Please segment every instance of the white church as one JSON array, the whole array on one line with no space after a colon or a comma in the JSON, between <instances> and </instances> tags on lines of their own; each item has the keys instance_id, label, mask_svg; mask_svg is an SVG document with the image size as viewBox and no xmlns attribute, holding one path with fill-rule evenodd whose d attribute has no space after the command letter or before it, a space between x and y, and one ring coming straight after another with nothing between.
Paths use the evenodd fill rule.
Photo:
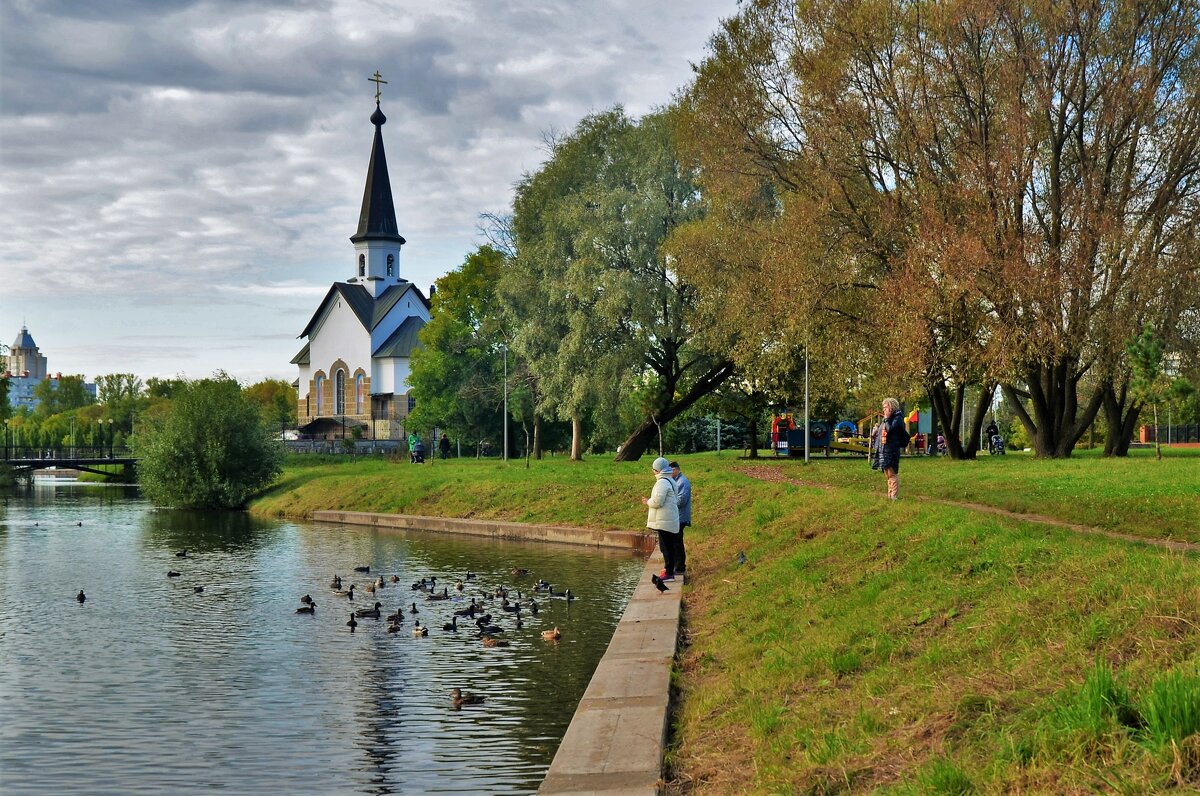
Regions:
<instances>
[{"instance_id":1,"label":"white church","mask_svg":"<svg viewBox=\"0 0 1200 796\"><path fill-rule=\"evenodd\" d=\"M430 318L430 301L415 285L400 276L399 258L405 240L398 231L381 130L386 120L376 95L376 108L370 119L375 131L357 231L350 239L354 247L354 269L352 277L332 285L299 337L308 340L291 362L298 366L298 423L300 432L311 438L350 438L357 428L363 439L392 440L403 438L403 421L413 406L408 383L411 352L419 345L418 332Z\"/></svg>"}]
</instances>

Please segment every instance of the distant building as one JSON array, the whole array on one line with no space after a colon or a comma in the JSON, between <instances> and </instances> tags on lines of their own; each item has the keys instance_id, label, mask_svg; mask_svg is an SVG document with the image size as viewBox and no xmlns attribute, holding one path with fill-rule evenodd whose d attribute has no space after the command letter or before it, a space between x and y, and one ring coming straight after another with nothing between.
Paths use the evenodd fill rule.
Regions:
<instances>
[{"instance_id":1,"label":"distant building","mask_svg":"<svg viewBox=\"0 0 1200 796\"><path fill-rule=\"evenodd\" d=\"M400 276L400 249L406 241L398 232L381 130L386 119L378 104L369 121L376 127L357 231L350 239L354 246L354 276L332 285L299 337L308 341L291 362L299 367L297 415L300 432L315 438L350 437L356 427L366 439L403 439L403 423L413 404L409 392L410 353L419 345L418 332L430 319L430 302L415 285Z\"/></svg>"},{"instance_id":2,"label":"distant building","mask_svg":"<svg viewBox=\"0 0 1200 796\"><path fill-rule=\"evenodd\" d=\"M13 411L23 406L31 411L37 408L39 401L34 395L35 388L43 381L48 380L56 385L62 374L49 377L47 367L47 357L41 354L39 348L25 326L23 325L8 355L5 375L9 380L9 401ZM94 398L97 393L96 384L85 382L84 387Z\"/></svg>"}]
</instances>

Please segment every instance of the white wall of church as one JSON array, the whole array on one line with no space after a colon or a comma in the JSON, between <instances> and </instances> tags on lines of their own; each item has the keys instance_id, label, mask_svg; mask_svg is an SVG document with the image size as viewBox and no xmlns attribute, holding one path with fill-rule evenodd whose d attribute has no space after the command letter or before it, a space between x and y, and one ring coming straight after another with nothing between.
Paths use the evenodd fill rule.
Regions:
<instances>
[{"instance_id":1,"label":"white wall of church","mask_svg":"<svg viewBox=\"0 0 1200 796\"><path fill-rule=\"evenodd\" d=\"M379 358L374 361L372 372L372 393L390 393L398 395L405 393L409 390L408 379L410 372L410 360L406 357L399 357L395 358Z\"/></svg>"},{"instance_id":2,"label":"white wall of church","mask_svg":"<svg viewBox=\"0 0 1200 796\"><path fill-rule=\"evenodd\" d=\"M349 368L346 378L350 378L358 367L369 373L371 366L370 336L349 306L339 297L333 302L325 316L310 336L310 367L312 373L323 372L327 378L332 378L331 366L340 358Z\"/></svg>"},{"instance_id":3,"label":"white wall of church","mask_svg":"<svg viewBox=\"0 0 1200 796\"><path fill-rule=\"evenodd\" d=\"M312 369L310 365L299 365L299 376L298 399L303 399L307 397L309 390L309 382L312 378Z\"/></svg>"}]
</instances>

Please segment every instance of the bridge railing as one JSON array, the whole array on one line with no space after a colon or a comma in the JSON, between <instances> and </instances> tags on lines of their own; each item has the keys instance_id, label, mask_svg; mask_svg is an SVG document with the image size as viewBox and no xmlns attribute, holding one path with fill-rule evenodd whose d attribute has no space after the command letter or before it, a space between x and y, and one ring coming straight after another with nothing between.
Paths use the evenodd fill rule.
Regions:
<instances>
[{"instance_id":1,"label":"bridge railing","mask_svg":"<svg viewBox=\"0 0 1200 796\"><path fill-rule=\"evenodd\" d=\"M132 454L129 448L123 446L111 448L107 446L17 446L10 445L0 447L5 461L28 460L60 460L115 459L130 458Z\"/></svg>"}]
</instances>

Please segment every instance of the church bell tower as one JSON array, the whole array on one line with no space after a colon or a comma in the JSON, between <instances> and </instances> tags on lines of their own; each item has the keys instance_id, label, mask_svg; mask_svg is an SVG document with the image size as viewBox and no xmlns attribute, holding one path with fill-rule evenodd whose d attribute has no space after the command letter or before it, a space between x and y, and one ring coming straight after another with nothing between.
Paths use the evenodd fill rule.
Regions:
<instances>
[{"instance_id":1,"label":"church bell tower","mask_svg":"<svg viewBox=\"0 0 1200 796\"><path fill-rule=\"evenodd\" d=\"M375 128L374 138L357 231L350 239L354 245L355 257L355 272L348 282L362 284L375 299L390 287L401 282L399 267L400 250L405 241L398 231L381 129L386 119L379 106L379 83L385 83L377 71L372 79L377 83L376 108L370 119Z\"/></svg>"}]
</instances>

